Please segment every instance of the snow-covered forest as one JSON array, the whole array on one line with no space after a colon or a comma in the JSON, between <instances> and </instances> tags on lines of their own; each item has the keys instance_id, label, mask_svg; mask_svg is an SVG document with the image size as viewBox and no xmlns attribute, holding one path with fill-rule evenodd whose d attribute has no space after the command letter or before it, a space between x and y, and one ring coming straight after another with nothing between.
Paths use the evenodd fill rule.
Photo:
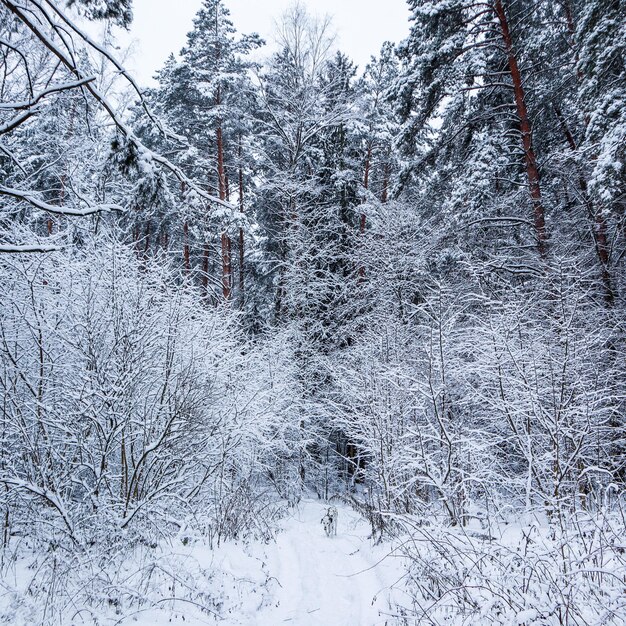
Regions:
<instances>
[{"instance_id":1,"label":"snow-covered forest","mask_svg":"<svg viewBox=\"0 0 626 626\"><path fill-rule=\"evenodd\" d=\"M275 43L236 29L225 0L203 0L182 50L164 63L153 87L143 88L126 69L116 36L132 23L132 0L0 0L0 624L281 624L344 626L403 625L622 626L626 621L626 6L625 0L410 0L410 36L387 44L360 68L335 44L333 21L296 2L276 22ZM339 509L338 537L326 537L319 520L330 505ZM384 11L380 2L363 2L363 11Z\"/></svg>"}]
</instances>

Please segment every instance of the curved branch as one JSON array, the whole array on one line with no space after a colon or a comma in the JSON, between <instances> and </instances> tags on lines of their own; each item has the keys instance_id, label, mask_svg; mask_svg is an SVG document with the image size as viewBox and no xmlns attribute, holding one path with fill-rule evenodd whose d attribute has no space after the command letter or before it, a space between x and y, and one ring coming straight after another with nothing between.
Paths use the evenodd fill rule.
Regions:
<instances>
[{"instance_id":1,"label":"curved branch","mask_svg":"<svg viewBox=\"0 0 626 626\"><path fill-rule=\"evenodd\" d=\"M234 212L235 208L231 203L209 194L187 177L180 168L173 164L165 157L153 152L146 147L142 143L116 113L114 108L103 94L91 83L86 83L84 87L106 112L120 133L140 151L144 153L171 172L179 181L184 183L210 204L222 206ZM66 55L32 18L28 15L29 9L20 5L14 0L0 0L39 40L66 68L80 80L85 78L73 60ZM53 19L44 8L34 0L27 0L39 9L49 23L54 24Z\"/></svg>"},{"instance_id":2,"label":"curved branch","mask_svg":"<svg viewBox=\"0 0 626 626\"><path fill-rule=\"evenodd\" d=\"M5 109L27 109L33 107L42 99L50 94L76 88L96 80L96 76L92 75L75 81L54 85L36 94L28 101L0 103L0 110Z\"/></svg>"},{"instance_id":3,"label":"curved branch","mask_svg":"<svg viewBox=\"0 0 626 626\"><path fill-rule=\"evenodd\" d=\"M139 97L143 109L148 117L155 125L163 135L163 136L187 144L186 138L176 134L164 127L160 119L153 114L145 100L143 93L134 79L119 61L102 46L87 35L84 31L79 28L56 6L50 0L46 0L46 2L60 18L64 22L86 43L91 47L96 50L111 63L128 82ZM30 0L38 6L37 0Z\"/></svg>"},{"instance_id":4,"label":"curved branch","mask_svg":"<svg viewBox=\"0 0 626 626\"><path fill-rule=\"evenodd\" d=\"M123 208L117 205L111 204L102 204L88 207L81 209L52 205L36 197L33 193L28 191L0 186L0 195L6 195L26 202L37 208L53 214L75 216L87 216L103 212L109 212L113 211L124 212Z\"/></svg>"},{"instance_id":5,"label":"curved branch","mask_svg":"<svg viewBox=\"0 0 626 626\"><path fill-rule=\"evenodd\" d=\"M47 245L22 245L4 244L0 244L0 253L12 253L16 254L27 253L48 253L62 250L61 246Z\"/></svg>"}]
</instances>

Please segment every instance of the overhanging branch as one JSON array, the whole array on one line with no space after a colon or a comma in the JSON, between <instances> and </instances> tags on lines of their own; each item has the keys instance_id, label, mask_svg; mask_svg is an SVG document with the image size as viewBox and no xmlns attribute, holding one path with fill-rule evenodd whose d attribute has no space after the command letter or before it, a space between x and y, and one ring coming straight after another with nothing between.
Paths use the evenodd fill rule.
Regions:
<instances>
[{"instance_id":1,"label":"overhanging branch","mask_svg":"<svg viewBox=\"0 0 626 626\"><path fill-rule=\"evenodd\" d=\"M37 208L47 212L60 215L75 216L83 217L103 212L108 212L115 211L122 212L124 209L118 205L110 204L100 204L92 206L88 206L82 209L52 205L36 197L34 193L28 191L0 186L0 195L6 195L28 203Z\"/></svg>"}]
</instances>

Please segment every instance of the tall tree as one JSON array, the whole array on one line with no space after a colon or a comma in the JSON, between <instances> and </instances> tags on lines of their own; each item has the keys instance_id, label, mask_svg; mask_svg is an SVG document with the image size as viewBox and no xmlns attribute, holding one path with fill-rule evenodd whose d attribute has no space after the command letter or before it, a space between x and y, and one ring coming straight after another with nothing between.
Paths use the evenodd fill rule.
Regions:
<instances>
[{"instance_id":1,"label":"tall tree","mask_svg":"<svg viewBox=\"0 0 626 626\"><path fill-rule=\"evenodd\" d=\"M525 26L528 16L534 17L533 7L514 1L491 0L487 2L468 2L441 0L409 1L413 23L411 34L401 48L405 69L396 89L400 112L405 121L402 142L406 155L412 159L408 171L415 170L423 159L454 146L461 147L462 152L456 156L459 164L465 159L481 158L478 131L481 127L487 129L487 133L505 144L514 162L522 156L527 190L533 214L532 225L537 249L542 257L546 254L547 239L545 209L542 191L540 167L533 140L533 122L527 87L531 77L522 74L522 68L527 59L529 33ZM502 193L502 183L509 175L493 173L496 180ZM511 143L511 124L516 125L517 145ZM476 215L477 219L493 217Z\"/></svg>"},{"instance_id":2,"label":"tall tree","mask_svg":"<svg viewBox=\"0 0 626 626\"><path fill-rule=\"evenodd\" d=\"M242 113L244 99L243 92L246 88L246 74L251 65L243 58L263 43L257 35L235 37L236 30L229 17L230 13L222 0L205 0L194 19L194 27L188 36L188 42L182 53L182 63L187 69L198 99L195 106L197 115L201 118L204 132L212 130L214 134L212 149L213 166L208 173L209 180L221 201L231 201L231 181L238 181L243 174L237 164L241 161L240 150L241 127L239 123ZM232 239L229 230L230 225L227 221L222 224L220 238L222 273L221 279L223 299L228 300L232 297L233 283ZM206 273L208 269L209 246L205 242L204 259ZM240 205L244 181L239 185Z\"/></svg>"}]
</instances>

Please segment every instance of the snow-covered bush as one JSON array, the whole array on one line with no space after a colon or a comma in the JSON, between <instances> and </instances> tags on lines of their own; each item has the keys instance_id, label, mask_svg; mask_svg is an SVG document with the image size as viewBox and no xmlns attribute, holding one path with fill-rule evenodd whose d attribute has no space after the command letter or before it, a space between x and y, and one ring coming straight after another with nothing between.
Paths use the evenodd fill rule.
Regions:
<instances>
[{"instance_id":1,"label":"snow-covered bush","mask_svg":"<svg viewBox=\"0 0 626 626\"><path fill-rule=\"evenodd\" d=\"M622 587L626 570L626 546L624 540L624 511L623 507L605 509L592 516L582 513L568 520L568 525L561 528L549 524L545 518L531 517L482 532L478 526L463 531L411 523L406 517L404 523L410 539L403 543L403 549L411 562L408 585L412 592L412 601L399 612L406 617L398 623L410 624L501 625L548 626L570 624L622 624L626 603Z\"/></svg>"},{"instance_id":2,"label":"snow-covered bush","mask_svg":"<svg viewBox=\"0 0 626 626\"><path fill-rule=\"evenodd\" d=\"M229 307L207 307L195 288L180 283L164 259L139 260L133 249L103 237L79 250L34 258L5 257L0 266L3 302L0 312L0 509L2 513L3 566L11 567L11 555L19 561L33 551L39 554L40 570L33 580L32 593L55 594L51 577L79 581L84 564L126 558L125 546L153 546L163 538L178 536L187 542L199 536L210 543L251 534L268 539L272 534L277 499L269 475L297 451L297 443L289 440L289 369L262 339L255 346L242 339L238 317Z\"/></svg>"}]
</instances>

